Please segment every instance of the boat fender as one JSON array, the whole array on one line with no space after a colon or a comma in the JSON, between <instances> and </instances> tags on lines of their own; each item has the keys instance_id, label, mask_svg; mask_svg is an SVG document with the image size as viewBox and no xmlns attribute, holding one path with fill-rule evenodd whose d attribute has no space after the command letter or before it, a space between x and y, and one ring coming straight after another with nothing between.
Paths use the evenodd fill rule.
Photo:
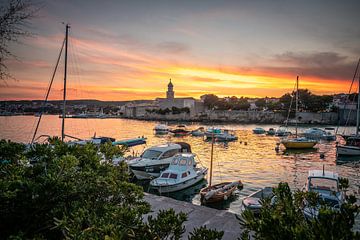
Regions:
<instances>
[{"instance_id":1,"label":"boat fender","mask_svg":"<svg viewBox=\"0 0 360 240\"><path fill-rule=\"evenodd\" d=\"M212 190L208 192L205 194L205 200L207 200L211 198L217 191L216 190Z\"/></svg>"},{"instance_id":2,"label":"boat fender","mask_svg":"<svg viewBox=\"0 0 360 240\"><path fill-rule=\"evenodd\" d=\"M228 198L225 194L224 199L225 200L229 199Z\"/></svg>"}]
</instances>

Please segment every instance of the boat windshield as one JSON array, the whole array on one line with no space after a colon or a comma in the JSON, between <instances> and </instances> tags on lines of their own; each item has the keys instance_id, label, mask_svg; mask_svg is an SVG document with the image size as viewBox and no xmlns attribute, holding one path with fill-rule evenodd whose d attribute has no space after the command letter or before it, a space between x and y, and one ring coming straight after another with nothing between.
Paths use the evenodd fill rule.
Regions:
<instances>
[{"instance_id":1,"label":"boat windshield","mask_svg":"<svg viewBox=\"0 0 360 240\"><path fill-rule=\"evenodd\" d=\"M337 181L333 179L321 178L311 178L309 182L309 185L310 189L315 190L319 190L334 191L338 191L338 188Z\"/></svg>"},{"instance_id":2,"label":"boat windshield","mask_svg":"<svg viewBox=\"0 0 360 240\"><path fill-rule=\"evenodd\" d=\"M151 159L153 160L158 159L158 158L161 154L162 152L154 150L145 150L141 156L143 158Z\"/></svg>"}]
</instances>

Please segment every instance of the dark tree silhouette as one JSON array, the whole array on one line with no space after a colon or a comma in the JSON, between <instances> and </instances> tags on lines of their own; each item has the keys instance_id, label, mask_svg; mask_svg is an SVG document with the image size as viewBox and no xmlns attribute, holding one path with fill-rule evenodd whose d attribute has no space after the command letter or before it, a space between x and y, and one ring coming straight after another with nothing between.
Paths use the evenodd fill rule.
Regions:
<instances>
[{"instance_id":1,"label":"dark tree silhouette","mask_svg":"<svg viewBox=\"0 0 360 240\"><path fill-rule=\"evenodd\" d=\"M0 4L0 79L4 80L11 77L6 62L9 58L16 58L16 56L11 52L10 47L10 43L19 43L20 39L31 35L31 33L25 29L29 26L29 20L35 17L36 13L39 9L36 5L29 0L7 0L9 1Z\"/></svg>"}]
</instances>

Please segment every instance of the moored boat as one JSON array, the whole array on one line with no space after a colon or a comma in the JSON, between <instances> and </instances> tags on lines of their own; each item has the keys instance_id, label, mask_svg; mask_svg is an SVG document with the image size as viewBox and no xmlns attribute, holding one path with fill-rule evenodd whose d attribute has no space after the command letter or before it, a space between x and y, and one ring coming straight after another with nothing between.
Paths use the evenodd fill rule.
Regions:
<instances>
[{"instance_id":1,"label":"moored boat","mask_svg":"<svg viewBox=\"0 0 360 240\"><path fill-rule=\"evenodd\" d=\"M355 134L349 135L344 135L343 137L346 141L345 145L343 145L337 144L336 148L336 152L337 156L360 156L360 135L359 131L360 123L360 97L358 97L357 105L356 118L356 127ZM351 84L351 86L352 86L357 75L360 63L360 59L359 58L355 72L353 80ZM358 84L358 89L357 93L359 96L360 90L360 77L359 75ZM360 159L348 159L351 160L360 160Z\"/></svg>"},{"instance_id":2,"label":"moored boat","mask_svg":"<svg viewBox=\"0 0 360 240\"><path fill-rule=\"evenodd\" d=\"M269 128L269 130L265 133L270 136L274 136L276 132L277 131L273 128Z\"/></svg>"},{"instance_id":3,"label":"moored boat","mask_svg":"<svg viewBox=\"0 0 360 240\"><path fill-rule=\"evenodd\" d=\"M159 124L154 127L155 134L167 134L169 131L169 127L165 124Z\"/></svg>"},{"instance_id":4,"label":"moored boat","mask_svg":"<svg viewBox=\"0 0 360 240\"><path fill-rule=\"evenodd\" d=\"M208 139L210 140L214 138L214 140L219 141L234 141L238 139L238 138L235 133L236 132L226 129L212 128L208 128L205 133L206 139Z\"/></svg>"},{"instance_id":5,"label":"moored boat","mask_svg":"<svg viewBox=\"0 0 360 240\"><path fill-rule=\"evenodd\" d=\"M298 138L294 138L290 139L288 138L281 141L281 142L285 147L287 149L304 149L313 148L317 143L317 141L316 140L308 139L304 137L296 137Z\"/></svg>"},{"instance_id":6,"label":"moored boat","mask_svg":"<svg viewBox=\"0 0 360 240\"><path fill-rule=\"evenodd\" d=\"M174 129L168 131L174 134L174 136L185 136L190 134L190 133L189 129L188 131L185 125L179 125Z\"/></svg>"},{"instance_id":7,"label":"moored boat","mask_svg":"<svg viewBox=\"0 0 360 240\"><path fill-rule=\"evenodd\" d=\"M317 143L317 141L313 139L309 139L305 137L298 137L298 129L297 124L296 122L295 129L295 137L293 138L286 137L288 138L281 140L280 144L283 144L286 149L306 149L313 148ZM296 84L296 96L295 105L296 103L295 112L295 119L297 119L298 108L299 94L299 78L297 75ZM291 107L290 105L289 112L290 112Z\"/></svg>"},{"instance_id":8,"label":"moored boat","mask_svg":"<svg viewBox=\"0 0 360 240\"><path fill-rule=\"evenodd\" d=\"M191 131L191 135L197 137L201 137L205 135L204 128L205 127L199 127L198 129Z\"/></svg>"},{"instance_id":9,"label":"moored boat","mask_svg":"<svg viewBox=\"0 0 360 240\"><path fill-rule=\"evenodd\" d=\"M304 187L306 191L310 192L314 192L318 194L320 198L326 205L335 210L339 210L344 201L344 195L341 191L339 187L339 178L338 174L330 171L325 171L323 166L323 170L310 170L309 172L307 181ZM307 218L316 218L318 215L320 207L320 204L315 206L311 206L305 203L304 213Z\"/></svg>"},{"instance_id":10,"label":"moored boat","mask_svg":"<svg viewBox=\"0 0 360 240\"><path fill-rule=\"evenodd\" d=\"M260 213L260 211L262 207L262 201L266 198L271 198L274 196L273 189L272 187L266 187L264 188L259 190L255 192L244 198L242 202L244 209L247 209L251 211L256 214Z\"/></svg>"},{"instance_id":11,"label":"moored boat","mask_svg":"<svg viewBox=\"0 0 360 240\"><path fill-rule=\"evenodd\" d=\"M182 142L177 143L170 143L158 145L151 147L147 149L141 154L139 158L134 159L128 162L129 168L133 172L137 179L150 179L154 178L159 177L161 172L167 169L172 161L175 155L182 152L184 153L192 151L189 144Z\"/></svg>"},{"instance_id":12,"label":"moored boat","mask_svg":"<svg viewBox=\"0 0 360 240\"><path fill-rule=\"evenodd\" d=\"M257 127L252 130L254 134L264 134L266 132L265 129L264 129L260 127Z\"/></svg>"},{"instance_id":13,"label":"moored boat","mask_svg":"<svg viewBox=\"0 0 360 240\"><path fill-rule=\"evenodd\" d=\"M160 193L176 192L189 187L203 180L206 174L208 169L204 167L198 167L193 154L189 153L182 153L175 156L172 161L167 170L163 171L159 177L151 181L150 184L151 188L156 189Z\"/></svg>"},{"instance_id":14,"label":"moored boat","mask_svg":"<svg viewBox=\"0 0 360 240\"><path fill-rule=\"evenodd\" d=\"M326 131L322 129L315 127L311 127L313 128L306 129L303 134L306 138L311 139L321 139L326 133Z\"/></svg>"},{"instance_id":15,"label":"moored boat","mask_svg":"<svg viewBox=\"0 0 360 240\"><path fill-rule=\"evenodd\" d=\"M227 182L220 183L213 185L212 184L213 162L213 152L215 139L214 134L216 133L212 132L211 156L210 165L210 169L209 186L204 188L200 190L201 203L204 204L222 202L220 201L225 201L234 193L236 189L244 187L241 181Z\"/></svg>"}]
</instances>

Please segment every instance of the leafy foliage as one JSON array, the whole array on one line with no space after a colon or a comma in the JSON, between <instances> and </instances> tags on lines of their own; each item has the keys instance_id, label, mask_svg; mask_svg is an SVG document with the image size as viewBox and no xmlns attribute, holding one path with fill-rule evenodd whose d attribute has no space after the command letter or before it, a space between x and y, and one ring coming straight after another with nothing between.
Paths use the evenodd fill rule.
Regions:
<instances>
[{"instance_id":1,"label":"leafy foliage","mask_svg":"<svg viewBox=\"0 0 360 240\"><path fill-rule=\"evenodd\" d=\"M24 29L29 24L29 20L33 18L38 10L30 1L26 0L10 0L0 5L0 65L0 79L5 79L11 77L9 73L6 65L5 60L10 57L15 57L9 48L10 43L18 43L20 38L26 37L32 34Z\"/></svg>"},{"instance_id":2,"label":"leafy foliage","mask_svg":"<svg viewBox=\"0 0 360 240\"><path fill-rule=\"evenodd\" d=\"M325 204L315 192L306 192L298 191L293 194L290 189L287 183L281 183L274 190L275 198L271 199L265 199L261 202L263 206L258 216L249 210L245 210L242 214L240 220L240 224L246 229L240 239L250 239L250 235L255 239L334 239L356 239L360 238L360 234L352 231L355 217L359 212L359 206L355 205L354 197L349 197L349 200L341 206L340 211L336 211ZM305 201L307 207L314 208L319 208L319 214L316 218L307 219L304 215L303 211L305 207Z\"/></svg>"},{"instance_id":3,"label":"leafy foliage","mask_svg":"<svg viewBox=\"0 0 360 240\"><path fill-rule=\"evenodd\" d=\"M190 236L187 238L190 240L219 240L223 238L224 232L222 231L218 231L210 229L207 229L206 226L202 226L202 227L196 229L195 228L193 233L190 233Z\"/></svg>"},{"instance_id":4,"label":"leafy foliage","mask_svg":"<svg viewBox=\"0 0 360 240\"><path fill-rule=\"evenodd\" d=\"M57 139L52 139L52 145L42 144L35 145L31 148L26 148L25 145L0 140L1 160L8 159L0 163L0 226L1 238L21 239L25 238L50 239L180 239L184 231L183 223L186 219L186 215L182 213L177 214L172 210L160 212L156 218L149 216L146 224L143 219L143 215L150 213L150 205L143 200L143 191L141 187L128 182L127 166L124 162L114 167L109 161L101 162L101 155L96 146L89 144L82 146L71 146L63 143ZM109 144L106 144L99 148L108 160L123 153L123 150Z\"/></svg>"}]
</instances>

